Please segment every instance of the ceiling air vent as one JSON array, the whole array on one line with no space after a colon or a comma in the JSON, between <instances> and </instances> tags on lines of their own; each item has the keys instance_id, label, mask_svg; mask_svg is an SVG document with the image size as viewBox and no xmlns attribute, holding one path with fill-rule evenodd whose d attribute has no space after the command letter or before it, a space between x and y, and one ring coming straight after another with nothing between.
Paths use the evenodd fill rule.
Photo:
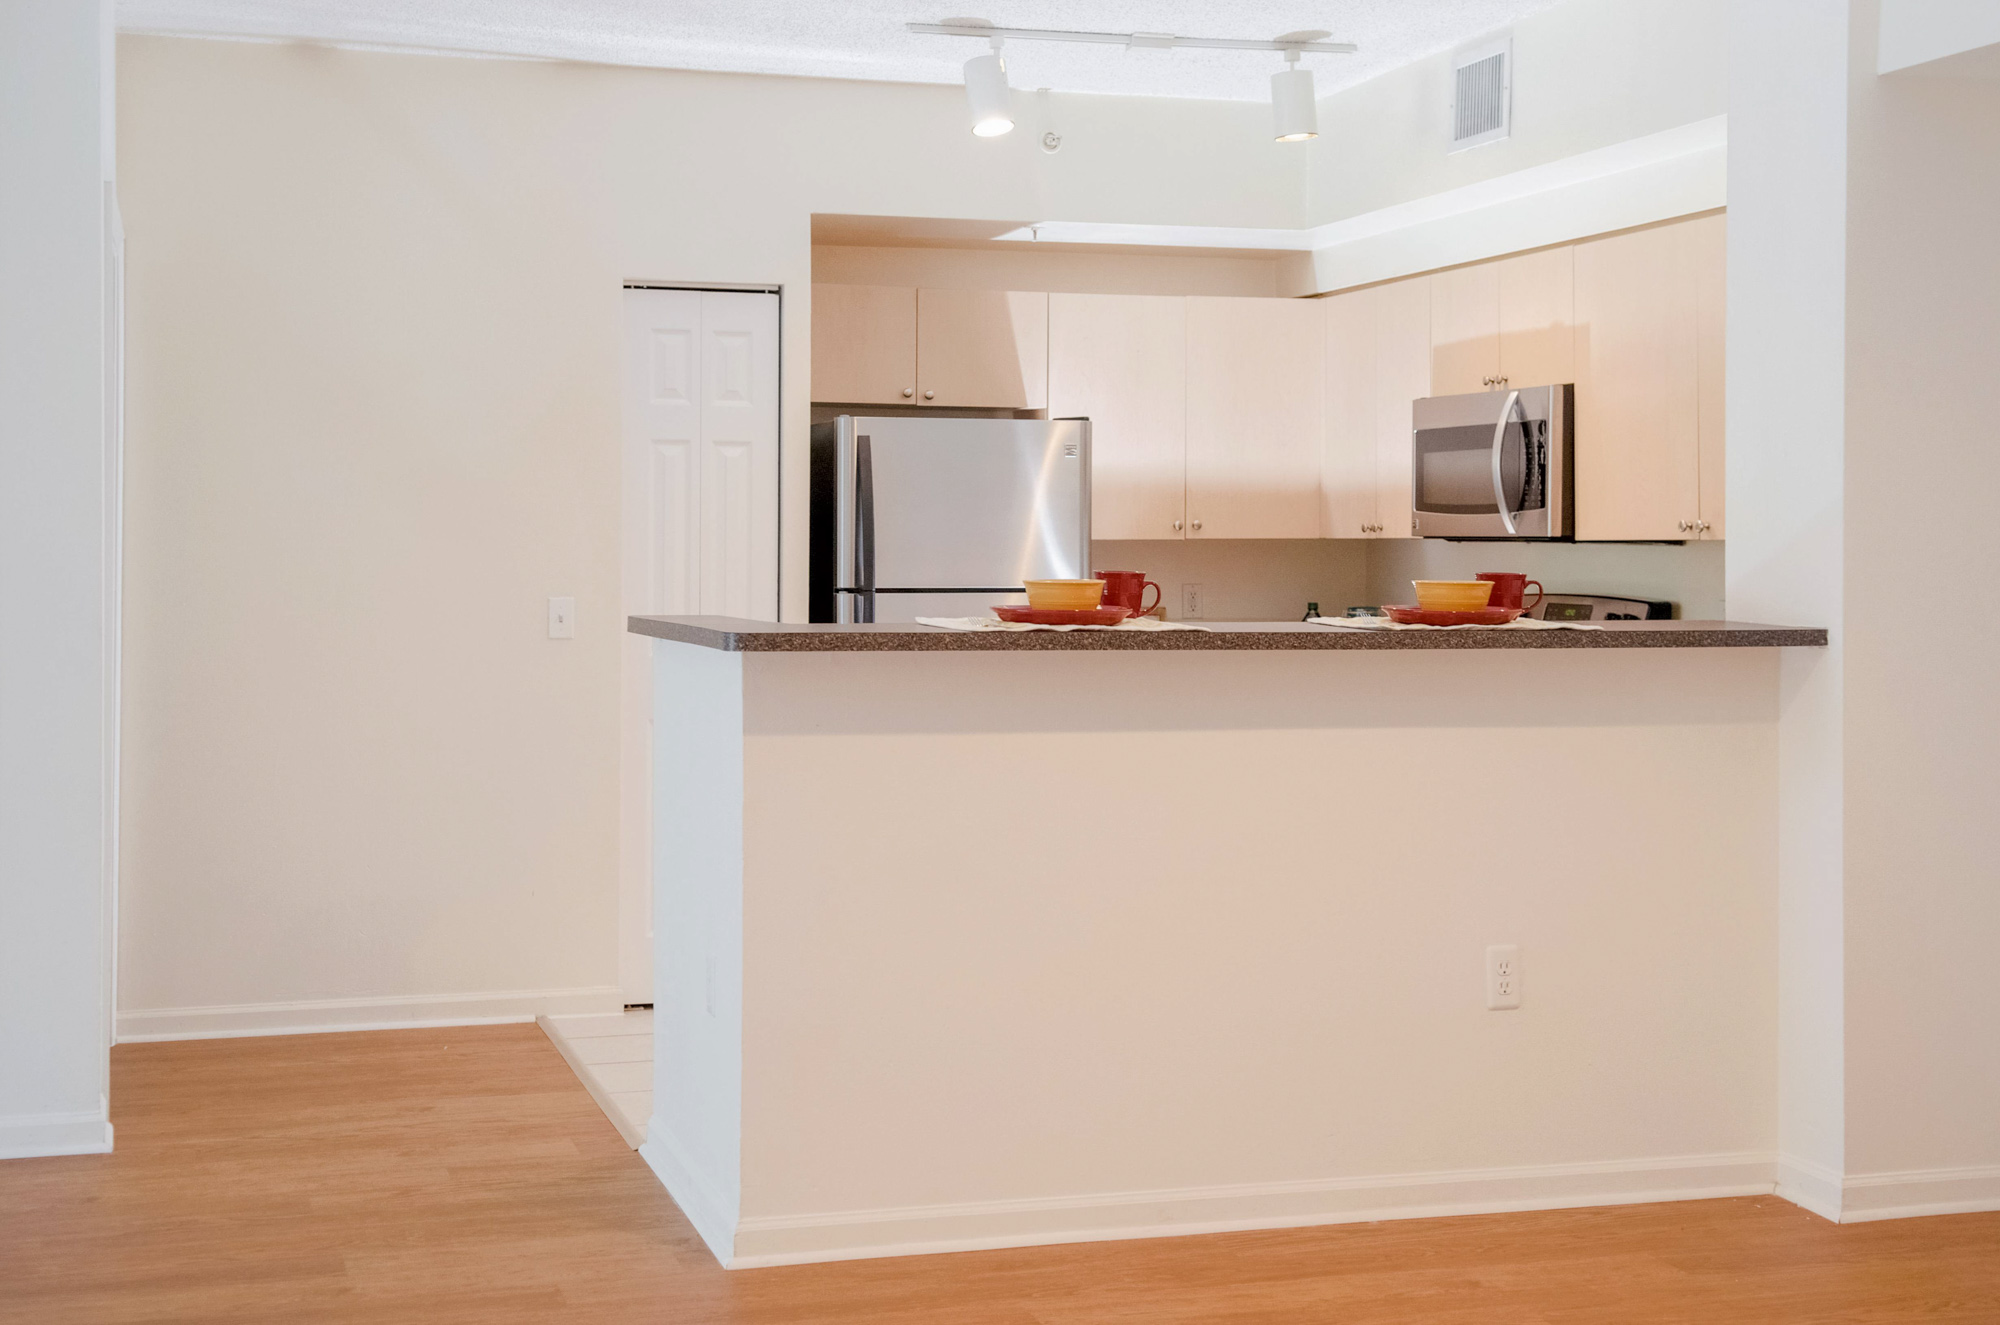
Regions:
<instances>
[{"instance_id":1,"label":"ceiling air vent","mask_svg":"<svg viewBox=\"0 0 2000 1325\"><path fill-rule=\"evenodd\" d=\"M1463 48L1453 56L1452 152L1509 137L1510 130L1511 78L1511 36L1505 35Z\"/></svg>"}]
</instances>

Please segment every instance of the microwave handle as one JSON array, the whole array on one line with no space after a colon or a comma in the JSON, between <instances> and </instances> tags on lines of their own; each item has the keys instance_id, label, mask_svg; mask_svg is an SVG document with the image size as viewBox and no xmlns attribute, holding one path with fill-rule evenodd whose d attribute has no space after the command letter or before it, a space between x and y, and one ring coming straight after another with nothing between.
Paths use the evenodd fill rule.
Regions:
<instances>
[{"instance_id":1,"label":"microwave handle","mask_svg":"<svg viewBox=\"0 0 2000 1325\"><path fill-rule=\"evenodd\" d=\"M1503 526L1508 535L1518 535L1505 494L1502 472L1502 458L1506 429L1519 409L1520 391L1510 391L1504 405L1494 435L1491 454L1491 478L1496 504Z\"/></svg>"}]
</instances>

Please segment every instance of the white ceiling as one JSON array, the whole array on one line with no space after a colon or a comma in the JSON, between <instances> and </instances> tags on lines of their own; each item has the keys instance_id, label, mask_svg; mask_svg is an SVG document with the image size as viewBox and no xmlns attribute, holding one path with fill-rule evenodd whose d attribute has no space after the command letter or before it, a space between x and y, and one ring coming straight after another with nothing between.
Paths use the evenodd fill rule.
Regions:
<instances>
[{"instance_id":1,"label":"white ceiling","mask_svg":"<svg viewBox=\"0 0 2000 1325\"><path fill-rule=\"evenodd\" d=\"M977 16L1007 26L1265 39L1316 28L1360 46L1358 54L1305 56L1321 95L1477 37L1558 0L183 0L117 0L119 27L134 31L313 39L333 42L573 59L655 67L905 82L958 82L962 62L985 49L973 40L907 34L905 23ZM1269 98L1268 75L1283 66L1275 52L1126 50L1117 46L1016 42L1007 47L1011 83L1023 89L1261 101Z\"/></svg>"}]
</instances>

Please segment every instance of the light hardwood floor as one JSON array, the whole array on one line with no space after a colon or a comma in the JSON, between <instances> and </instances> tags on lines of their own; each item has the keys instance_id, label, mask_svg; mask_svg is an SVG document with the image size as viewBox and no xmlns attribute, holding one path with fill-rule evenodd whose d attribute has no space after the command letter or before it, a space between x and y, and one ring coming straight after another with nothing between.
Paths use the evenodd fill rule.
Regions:
<instances>
[{"instance_id":1,"label":"light hardwood floor","mask_svg":"<svg viewBox=\"0 0 2000 1325\"><path fill-rule=\"evenodd\" d=\"M1563 1325L1582 1323L2000 1322L2000 1213L1835 1227L1774 1198L1397 1222L726 1272L717 1267L639 1158L627 1147L535 1025L129 1045L113 1051L115 1155L0 1162L0 1323L115 1325L135 1322L432 1323L854 1325L1291 1325L1296 1322Z\"/></svg>"}]
</instances>

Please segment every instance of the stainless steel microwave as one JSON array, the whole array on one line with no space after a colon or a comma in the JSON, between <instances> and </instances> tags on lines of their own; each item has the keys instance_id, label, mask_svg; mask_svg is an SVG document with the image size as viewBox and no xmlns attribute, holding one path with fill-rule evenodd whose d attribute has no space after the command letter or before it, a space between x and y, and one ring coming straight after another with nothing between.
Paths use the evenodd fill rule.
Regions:
<instances>
[{"instance_id":1,"label":"stainless steel microwave","mask_svg":"<svg viewBox=\"0 0 2000 1325\"><path fill-rule=\"evenodd\" d=\"M1418 399L1413 406L1413 533L1427 538L1573 540L1574 536L1573 387L1565 384Z\"/></svg>"}]
</instances>

